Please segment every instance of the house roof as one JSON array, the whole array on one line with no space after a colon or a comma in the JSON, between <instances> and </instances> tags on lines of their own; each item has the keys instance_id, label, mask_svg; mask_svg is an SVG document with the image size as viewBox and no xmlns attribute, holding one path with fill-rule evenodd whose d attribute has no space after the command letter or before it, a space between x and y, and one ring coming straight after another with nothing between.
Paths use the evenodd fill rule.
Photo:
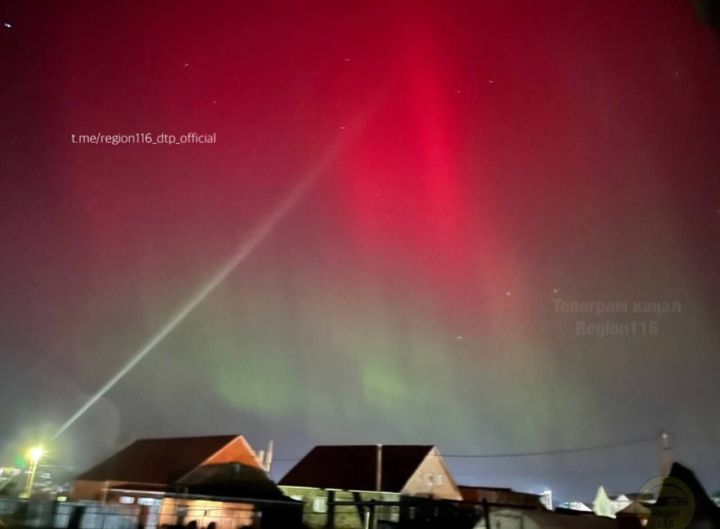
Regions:
<instances>
[{"instance_id":1,"label":"house roof","mask_svg":"<svg viewBox=\"0 0 720 529\"><path fill-rule=\"evenodd\" d=\"M617 529L618 525L616 520L609 518L597 516L591 513L565 513L549 511L530 510L523 513L523 514L534 521L539 529Z\"/></svg>"},{"instance_id":2,"label":"house roof","mask_svg":"<svg viewBox=\"0 0 720 529\"><path fill-rule=\"evenodd\" d=\"M651 506L643 502L633 501L627 506L617 512L616 515L622 515L645 516L649 516L651 512Z\"/></svg>"},{"instance_id":3,"label":"house roof","mask_svg":"<svg viewBox=\"0 0 720 529\"><path fill-rule=\"evenodd\" d=\"M627 501L654 501L655 499L653 492L637 492L635 493L626 493L623 495ZM622 502L622 498L620 496L616 498L615 497L616 501L621 500Z\"/></svg>"},{"instance_id":4,"label":"house roof","mask_svg":"<svg viewBox=\"0 0 720 529\"><path fill-rule=\"evenodd\" d=\"M152 484L169 484L183 477L240 436L232 435L145 439L137 440L76 478L77 480L98 481L116 481Z\"/></svg>"},{"instance_id":5,"label":"house roof","mask_svg":"<svg viewBox=\"0 0 720 529\"><path fill-rule=\"evenodd\" d=\"M575 501L570 501L555 509L555 511L561 513L571 515L576 514L580 514L589 513L593 512L592 505L585 502Z\"/></svg>"},{"instance_id":6,"label":"house roof","mask_svg":"<svg viewBox=\"0 0 720 529\"><path fill-rule=\"evenodd\" d=\"M653 516L661 517L667 514L667 502L662 500L672 500L678 492L688 495L695 507L689 511L692 519L686 527L693 529L703 527L720 528L720 510L711 499L698 479L690 469L675 461L672 466L670 474L663 482L657 502L651 506L651 524Z\"/></svg>"},{"instance_id":7,"label":"house roof","mask_svg":"<svg viewBox=\"0 0 720 529\"><path fill-rule=\"evenodd\" d=\"M401 492L416 470L433 449L432 445L382 445L379 451L377 444L376 445L316 446L294 467L290 470L280 482L281 485L350 490L376 490L377 453L381 450L381 489L386 492Z\"/></svg>"},{"instance_id":8,"label":"house roof","mask_svg":"<svg viewBox=\"0 0 720 529\"><path fill-rule=\"evenodd\" d=\"M238 463L224 463L203 465L192 471L182 479L175 483L175 487L190 494L229 497L272 499L285 499L284 495L263 469Z\"/></svg>"},{"instance_id":9,"label":"house roof","mask_svg":"<svg viewBox=\"0 0 720 529\"><path fill-rule=\"evenodd\" d=\"M490 503L518 506L541 509L545 508L540 499L539 495L525 492L516 491L509 488L459 485L458 488L464 501L475 502L480 502L484 500Z\"/></svg>"},{"instance_id":10,"label":"house roof","mask_svg":"<svg viewBox=\"0 0 720 529\"><path fill-rule=\"evenodd\" d=\"M612 494L607 496L613 501L617 501L616 502L620 501L624 502L631 501L629 497L624 493L621 493L617 494Z\"/></svg>"}]
</instances>

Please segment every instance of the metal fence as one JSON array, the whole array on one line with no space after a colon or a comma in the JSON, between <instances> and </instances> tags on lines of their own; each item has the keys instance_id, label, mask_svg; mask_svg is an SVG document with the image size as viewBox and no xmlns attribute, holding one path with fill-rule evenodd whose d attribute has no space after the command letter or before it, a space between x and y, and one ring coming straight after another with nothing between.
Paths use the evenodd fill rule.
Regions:
<instances>
[{"instance_id":1,"label":"metal fence","mask_svg":"<svg viewBox=\"0 0 720 529\"><path fill-rule=\"evenodd\" d=\"M134 529L138 527L138 523L140 511L139 506L105 505L95 502L67 502L9 499L0 499L0 522L7 527L14 527L52 529Z\"/></svg>"},{"instance_id":2,"label":"metal fence","mask_svg":"<svg viewBox=\"0 0 720 529\"><path fill-rule=\"evenodd\" d=\"M131 504L111 503L105 504L93 501L65 502L0 498L0 528L42 529L177 529L181 527L192 529L237 529L250 527L254 529L289 529L300 526L302 504L279 501L259 501L252 503L247 500L233 504L214 501L201 502L196 500L179 502L171 498L159 499L142 498L143 501Z\"/></svg>"}]
</instances>

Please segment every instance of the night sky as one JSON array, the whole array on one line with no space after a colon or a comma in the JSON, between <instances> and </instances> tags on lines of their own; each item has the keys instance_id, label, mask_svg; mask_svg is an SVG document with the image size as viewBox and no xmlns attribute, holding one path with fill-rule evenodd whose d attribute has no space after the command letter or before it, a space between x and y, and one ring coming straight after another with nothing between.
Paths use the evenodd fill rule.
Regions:
<instances>
[{"instance_id":1,"label":"night sky","mask_svg":"<svg viewBox=\"0 0 720 529\"><path fill-rule=\"evenodd\" d=\"M636 490L659 470L659 433L671 432L677 458L694 468L712 491L720 487L720 280L720 40L685 0L404 2L38 2L17 0L0 3L0 399L0 441L7 461L30 442L45 438L54 460L81 469L136 437L241 433L258 449L274 438L277 478L313 445L339 443L434 443L449 456L523 453L641 441L635 444L585 452L525 457L447 459L458 481L536 491L550 486L558 497L589 498L600 483L610 490ZM51 444L47 439L256 236L259 244L213 292L122 380ZM187 134L216 134L216 144L73 144L72 134ZM587 334L588 326L606 323L626 331L603 337ZM678 311L633 310L644 302L664 302ZM597 307L624 306L628 311L597 315Z\"/></svg>"}]
</instances>

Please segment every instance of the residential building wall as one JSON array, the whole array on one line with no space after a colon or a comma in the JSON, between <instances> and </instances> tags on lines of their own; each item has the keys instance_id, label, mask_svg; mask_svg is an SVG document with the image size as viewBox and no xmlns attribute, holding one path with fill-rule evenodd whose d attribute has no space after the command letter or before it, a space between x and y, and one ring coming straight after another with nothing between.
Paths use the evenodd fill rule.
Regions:
<instances>
[{"instance_id":1,"label":"residential building wall","mask_svg":"<svg viewBox=\"0 0 720 529\"><path fill-rule=\"evenodd\" d=\"M446 467L441 456L437 450L433 449L429 455L423 460L405 486L403 487L402 494L408 496L431 497L436 499L461 500L462 496L450 473Z\"/></svg>"},{"instance_id":2,"label":"residential building wall","mask_svg":"<svg viewBox=\"0 0 720 529\"><path fill-rule=\"evenodd\" d=\"M253 526L254 520L254 506L249 504L208 500L190 499L163 498L160 507L158 527L165 525L175 525L178 521L180 514L185 524L196 520L198 528L205 528L214 521L217 529L234 529Z\"/></svg>"},{"instance_id":3,"label":"residential building wall","mask_svg":"<svg viewBox=\"0 0 720 529\"><path fill-rule=\"evenodd\" d=\"M536 509L542 509L546 508L538 495L515 491L511 489L483 487L461 486L459 488L464 501L479 503L485 501L490 504L513 506Z\"/></svg>"},{"instance_id":4,"label":"residential building wall","mask_svg":"<svg viewBox=\"0 0 720 529\"><path fill-rule=\"evenodd\" d=\"M368 510L363 506L333 506L331 502L368 502L372 501L393 502L399 502L401 495L397 493L370 491L347 491L304 487L284 486L279 486L285 495L303 502L303 522L311 529L323 529L327 527L333 527L337 529L363 529L365 525L365 517ZM400 506L375 506L375 520L383 521L398 522L400 518Z\"/></svg>"},{"instance_id":5,"label":"residential building wall","mask_svg":"<svg viewBox=\"0 0 720 529\"><path fill-rule=\"evenodd\" d=\"M100 501L104 498L106 491L124 482L108 480L101 481L83 480L76 480L73 484L69 497L73 500L89 500Z\"/></svg>"}]
</instances>

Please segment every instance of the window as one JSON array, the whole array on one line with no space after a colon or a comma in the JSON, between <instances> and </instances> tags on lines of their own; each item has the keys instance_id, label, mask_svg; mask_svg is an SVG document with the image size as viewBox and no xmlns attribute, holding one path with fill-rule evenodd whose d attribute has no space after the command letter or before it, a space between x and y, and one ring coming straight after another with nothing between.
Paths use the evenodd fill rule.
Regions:
<instances>
[{"instance_id":1,"label":"window","mask_svg":"<svg viewBox=\"0 0 720 529\"><path fill-rule=\"evenodd\" d=\"M437 474L429 473L425 475L427 485L431 487L441 486L443 483L443 474Z\"/></svg>"},{"instance_id":2,"label":"window","mask_svg":"<svg viewBox=\"0 0 720 529\"><path fill-rule=\"evenodd\" d=\"M313 499L313 511L317 513L327 513L327 501L325 497L317 497Z\"/></svg>"}]
</instances>

